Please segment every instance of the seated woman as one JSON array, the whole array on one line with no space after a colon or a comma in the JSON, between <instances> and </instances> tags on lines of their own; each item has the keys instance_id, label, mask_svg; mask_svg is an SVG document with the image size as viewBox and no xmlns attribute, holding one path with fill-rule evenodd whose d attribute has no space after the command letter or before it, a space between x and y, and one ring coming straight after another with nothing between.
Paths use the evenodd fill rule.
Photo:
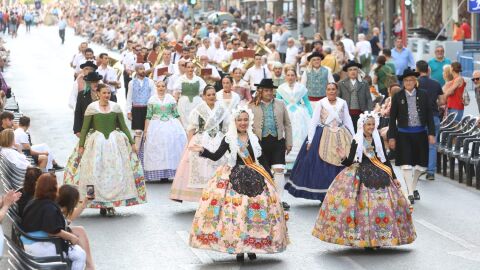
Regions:
<instances>
[{"instance_id":1,"label":"seated woman","mask_svg":"<svg viewBox=\"0 0 480 270\"><path fill-rule=\"evenodd\" d=\"M209 180L207 187L203 189L203 193L193 221L189 242L190 246L196 248L213 250L237 255L237 261L244 261L244 253L248 254L250 260L256 259L256 253L272 254L284 251L289 243L284 211L272 177L259 162L262 152L258 139L252 131L253 113L250 109L243 107L233 112L228 131L215 153L199 145L190 146L190 150L194 152L201 152L200 156L213 160L218 160L225 155L228 161L226 165L220 165L213 177Z\"/></svg>"},{"instance_id":2,"label":"seated woman","mask_svg":"<svg viewBox=\"0 0 480 270\"><path fill-rule=\"evenodd\" d=\"M385 156L385 150L377 129L379 120L377 114L373 112L362 113L357 124L357 132L352 143L348 157L344 149L338 148L338 153L343 159L342 164L347 167L339 173L329 188L323 204L320 209L312 234L323 241L341 245L366 248L376 248L384 246L397 246L412 243L416 237L410 206L402 190L390 163Z\"/></svg>"},{"instance_id":3,"label":"seated woman","mask_svg":"<svg viewBox=\"0 0 480 270\"><path fill-rule=\"evenodd\" d=\"M91 253L89 241L87 234L83 226L76 226L70 225L83 211L86 208L88 200L93 198L86 197L83 201L79 201L80 195L78 189L71 185L66 184L61 186L58 192L57 202L60 207L63 214L68 223L68 227L69 231L78 237L79 241L78 245L86 252L86 269L90 270L95 269Z\"/></svg>"},{"instance_id":4,"label":"seated woman","mask_svg":"<svg viewBox=\"0 0 480 270\"><path fill-rule=\"evenodd\" d=\"M63 215L60 207L55 201L57 197L57 180L54 174L44 173L38 178L35 190L34 199L28 203L23 212L21 227L27 233L32 236L39 237L43 237L54 236L62 238L64 241L63 253L72 261L72 270L84 270L86 262L86 253L79 245L80 241L79 237L67 231L66 221ZM21 236L25 251L30 254L36 256L54 256L57 252L55 244L51 242L36 242Z\"/></svg>"},{"instance_id":5,"label":"seated woman","mask_svg":"<svg viewBox=\"0 0 480 270\"><path fill-rule=\"evenodd\" d=\"M14 133L13 129L6 129L0 132L0 153L4 155L6 159L15 165L17 169L25 170L31 165L24 154L21 154L15 147Z\"/></svg>"},{"instance_id":6,"label":"seated woman","mask_svg":"<svg viewBox=\"0 0 480 270\"><path fill-rule=\"evenodd\" d=\"M23 215L23 211L26 205L33 199L37 180L40 176L42 173L41 169L34 167L30 167L29 169L28 167L25 176L24 184L23 187L18 191L21 193L21 197L17 203L18 210L18 214L20 217Z\"/></svg>"}]
</instances>

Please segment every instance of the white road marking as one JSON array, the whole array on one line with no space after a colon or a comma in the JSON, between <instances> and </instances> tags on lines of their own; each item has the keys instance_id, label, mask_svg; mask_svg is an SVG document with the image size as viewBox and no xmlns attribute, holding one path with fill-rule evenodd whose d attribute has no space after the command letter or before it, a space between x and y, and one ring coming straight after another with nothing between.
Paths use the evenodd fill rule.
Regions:
<instances>
[{"instance_id":1,"label":"white road marking","mask_svg":"<svg viewBox=\"0 0 480 270\"><path fill-rule=\"evenodd\" d=\"M214 261L207 253L207 252L202 250L189 247L190 249L196 256L201 262L203 264L210 264L214 263ZM183 241L188 245L189 233L186 231L176 231L176 232Z\"/></svg>"},{"instance_id":2,"label":"white road marking","mask_svg":"<svg viewBox=\"0 0 480 270\"><path fill-rule=\"evenodd\" d=\"M435 225L430 223L425 220L421 219L417 219L416 221L428 229L433 231L445 237L467 249L475 249L476 247L475 245L471 243L440 228Z\"/></svg>"},{"instance_id":3,"label":"white road marking","mask_svg":"<svg viewBox=\"0 0 480 270\"><path fill-rule=\"evenodd\" d=\"M342 257L340 258L351 265L350 269L355 270L366 270L366 268L365 268L354 260L348 256L344 256L346 257Z\"/></svg>"},{"instance_id":4,"label":"white road marking","mask_svg":"<svg viewBox=\"0 0 480 270\"><path fill-rule=\"evenodd\" d=\"M474 261L480 262L480 250L476 251L468 250L464 250L466 251L460 251L448 252L448 254L454 255L462 258Z\"/></svg>"}]
</instances>

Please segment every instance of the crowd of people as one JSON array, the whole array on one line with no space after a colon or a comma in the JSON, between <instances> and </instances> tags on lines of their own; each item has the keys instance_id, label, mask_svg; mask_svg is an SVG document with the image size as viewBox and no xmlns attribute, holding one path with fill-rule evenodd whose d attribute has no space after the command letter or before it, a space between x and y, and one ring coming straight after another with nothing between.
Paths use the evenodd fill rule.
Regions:
<instances>
[{"instance_id":1,"label":"crowd of people","mask_svg":"<svg viewBox=\"0 0 480 270\"><path fill-rule=\"evenodd\" d=\"M409 49L404 47L401 36L396 37L394 48L381 47L378 28L373 28L371 40L362 32L355 43L346 32L333 48L326 47L318 35L310 42L303 38L295 40L286 26L266 24L256 41L233 23L226 21L218 25L204 21L191 23L178 8L141 9L110 5L81 9L63 9L61 13L78 35L86 35L89 41L105 45L105 52L94 52L87 41L81 43L70 63L74 80L68 104L74 112L72 118L73 132L79 139L65 167L64 184L57 192L57 180L47 169L61 169L48 147L32 145L27 132L30 120L25 117L20 120L20 126L13 132L12 116L6 111L0 115L2 130L0 137L1 153L27 172L23 194L9 192L4 199L6 208L20 198L24 231L37 236L55 235L68 241L68 256L74 262L71 269L95 269L85 229L68 224L80 215L84 207L99 209L101 215L114 216L116 207L147 203L146 182L171 182L170 199L176 202L190 201L199 203L193 219L189 242L192 247L236 254L237 261L243 261L245 252L251 261L260 253L276 253L284 251L289 243L287 224L290 206L285 200L285 190L294 197L319 201L320 209L312 234L324 242L371 249L412 243L417 238L412 218L413 204L421 198L416 184L422 174L434 181L437 139L440 121L446 114L455 113L459 122L469 98L460 63L447 59L442 45L435 48L435 57L429 61L415 61ZM38 256L54 254L53 248L25 240L24 245L27 251ZM31 168L19 151L30 150L41 170ZM480 70L472 75L479 106ZM121 50L121 59L114 59L107 54L109 49ZM397 178L390 160L400 167L403 176ZM125 92L126 104L117 103L118 94ZM398 178L402 178L407 189L405 195Z\"/></svg>"}]
</instances>

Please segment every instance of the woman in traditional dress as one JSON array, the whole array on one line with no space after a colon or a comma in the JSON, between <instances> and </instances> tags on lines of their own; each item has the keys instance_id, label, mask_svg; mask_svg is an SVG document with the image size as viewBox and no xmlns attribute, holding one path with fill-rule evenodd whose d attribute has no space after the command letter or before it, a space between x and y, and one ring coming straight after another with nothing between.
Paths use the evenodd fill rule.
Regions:
<instances>
[{"instance_id":1,"label":"woman in traditional dress","mask_svg":"<svg viewBox=\"0 0 480 270\"><path fill-rule=\"evenodd\" d=\"M227 125L225 122L229 113L222 104L216 101L216 93L214 87L209 85L204 88L203 95L204 101L197 106L190 114L189 125L187 130L189 144L201 144L208 149L213 150L218 148L224 136ZM186 147L181 159L171 188L170 199L177 201L187 201L198 202L202 194L203 189L218 167L226 162L224 158L218 161L212 161L200 158L196 153L193 153Z\"/></svg>"},{"instance_id":2,"label":"woman in traditional dress","mask_svg":"<svg viewBox=\"0 0 480 270\"><path fill-rule=\"evenodd\" d=\"M243 79L243 73L241 67L236 67L238 68L234 68L232 72L233 84L232 90L238 94L240 95L240 100L241 98L242 103L247 104L252 101L252 96L250 91L250 87L248 83L244 80Z\"/></svg>"},{"instance_id":3,"label":"woman in traditional dress","mask_svg":"<svg viewBox=\"0 0 480 270\"><path fill-rule=\"evenodd\" d=\"M354 131L353 124L351 119L346 101L337 97L337 85L334 83L328 83L326 90L326 97L322 99L318 102L308 130L308 136L297 156L295 163L292 169L290 178L285 187L292 196L302 198L322 201L328 188L337 174L344 168L336 149L343 148L348 152Z\"/></svg>"},{"instance_id":4,"label":"woman in traditional dress","mask_svg":"<svg viewBox=\"0 0 480 270\"><path fill-rule=\"evenodd\" d=\"M287 169L291 169L303 143L308 134L308 124L312 115L312 108L308 96L308 91L306 87L296 81L297 77L296 72L293 68L288 68L285 75L286 81L277 88L276 94L276 98L283 100L286 106L292 126L293 147L289 154L286 157Z\"/></svg>"},{"instance_id":5,"label":"woman in traditional dress","mask_svg":"<svg viewBox=\"0 0 480 270\"><path fill-rule=\"evenodd\" d=\"M202 100L200 96L202 92L206 85L205 81L201 78L194 74L194 65L191 61L185 63L186 73L179 77L173 88L175 93L180 91L181 95L178 101L178 112L180 116L180 119L185 130L187 130L189 126L189 116L191 112Z\"/></svg>"},{"instance_id":6,"label":"woman in traditional dress","mask_svg":"<svg viewBox=\"0 0 480 270\"><path fill-rule=\"evenodd\" d=\"M226 76L221 80L223 88L223 89L216 93L216 97L218 101L219 102L226 108L228 112L230 112L238 106L240 102L240 97L237 93L232 91L233 80L230 76Z\"/></svg>"},{"instance_id":7,"label":"woman in traditional dress","mask_svg":"<svg viewBox=\"0 0 480 270\"><path fill-rule=\"evenodd\" d=\"M146 181L158 181L164 179L173 179L187 141L186 133L178 119L179 117L176 102L173 96L166 93L166 85L164 81L159 81L156 83L157 95L150 97L149 102L148 100L143 143L138 155L142 161L143 168Z\"/></svg>"},{"instance_id":8,"label":"woman in traditional dress","mask_svg":"<svg viewBox=\"0 0 480 270\"><path fill-rule=\"evenodd\" d=\"M322 205L312 234L323 241L348 246L368 248L376 248L384 246L396 246L412 243L417 236L413 224L410 205L401 190L400 183L397 179L390 163L385 157L385 149L377 129L379 122L377 114L373 112L366 112L361 115L357 125L357 131L347 158L345 149L338 148L338 153L343 159L342 164L347 166L335 179L329 189Z\"/></svg>"},{"instance_id":9,"label":"woman in traditional dress","mask_svg":"<svg viewBox=\"0 0 480 270\"><path fill-rule=\"evenodd\" d=\"M86 197L87 185L93 185L95 190L95 199L89 202L88 207L93 208L100 208L101 215L115 215L114 207L135 205L146 202L146 192L142 167L137 157L134 142L126 125L121 107L117 103L110 101L111 92L107 85L102 84L98 86L99 100L88 105L80 135L79 145L69 159L65 173L64 183L78 185L81 196Z\"/></svg>"},{"instance_id":10,"label":"woman in traditional dress","mask_svg":"<svg viewBox=\"0 0 480 270\"><path fill-rule=\"evenodd\" d=\"M289 242L284 212L271 175L264 168L261 164L261 147L252 130L253 114L250 109L243 107L234 111L227 134L216 151L212 152L199 145L193 145L190 149L196 152L201 152L200 156L213 160L218 160L225 155L228 161L226 165L219 167L203 192L199 207L194 218L190 235L190 246L195 248L208 249L237 255L237 261L244 261L244 252L252 260L256 258L256 253L276 253L284 251Z\"/></svg>"}]
</instances>

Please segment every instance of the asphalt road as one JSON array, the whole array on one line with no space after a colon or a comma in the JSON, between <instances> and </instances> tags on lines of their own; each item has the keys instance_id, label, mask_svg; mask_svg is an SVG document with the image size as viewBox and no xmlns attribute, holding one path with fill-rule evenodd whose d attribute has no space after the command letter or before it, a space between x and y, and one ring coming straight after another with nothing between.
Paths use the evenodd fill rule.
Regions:
<instances>
[{"instance_id":1,"label":"asphalt road","mask_svg":"<svg viewBox=\"0 0 480 270\"><path fill-rule=\"evenodd\" d=\"M413 244L395 248L387 248L372 252L324 243L310 235L319 209L318 202L296 199L286 194L286 199L292 206L288 223L291 243L286 252L275 255L260 255L257 261L237 264L233 255L192 249L187 244L188 233L196 207L195 203L179 204L168 199L170 184L148 184L148 203L144 205L118 209L116 217L101 217L97 210L87 210L74 224L84 226L88 232L97 269L356 269L480 269L480 191L437 175L435 181L420 181L419 189L423 199L415 205L414 219L418 237ZM73 122L73 112L68 108L67 103L72 83L72 71L68 64L82 39L74 37L71 29L67 30L66 43L61 46L56 27L40 27L27 34L21 29L16 40L7 39L7 46L11 51L11 65L5 72L5 78L12 88L23 112L32 118L31 132L34 143L47 142L55 152L58 162L64 165L77 140L71 130ZM466 112L479 115L473 103ZM96 54L102 52L100 47L92 45ZM0 266L0 270L7 267L4 259ZM124 99L119 102L124 105Z\"/></svg>"}]
</instances>

